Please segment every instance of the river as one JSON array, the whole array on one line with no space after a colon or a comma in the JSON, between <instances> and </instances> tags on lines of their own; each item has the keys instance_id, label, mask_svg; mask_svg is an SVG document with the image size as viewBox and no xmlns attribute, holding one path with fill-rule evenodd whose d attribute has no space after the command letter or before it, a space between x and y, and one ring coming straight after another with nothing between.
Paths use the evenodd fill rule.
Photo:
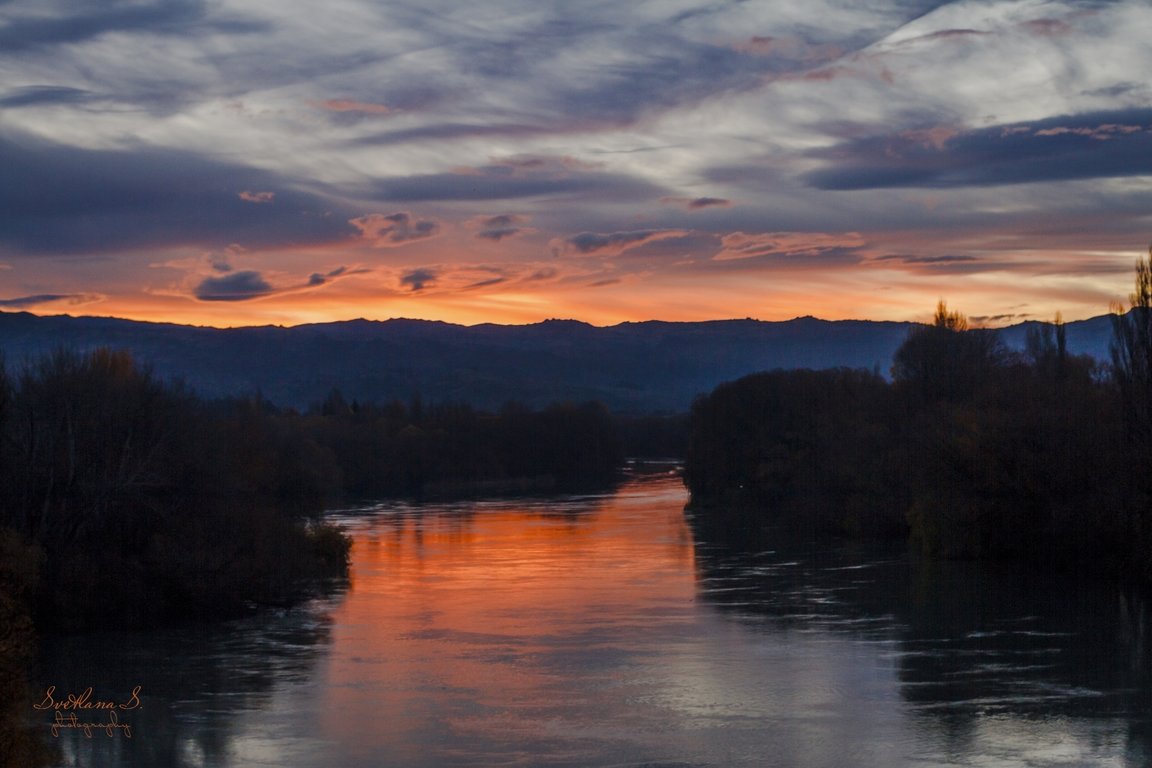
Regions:
<instances>
[{"instance_id":1,"label":"river","mask_svg":"<svg viewBox=\"0 0 1152 768\"><path fill-rule=\"evenodd\" d=\"M118 729L57 728L47 710L34 714L69 765L91 768L478 766L820 766L1145 766L1152 760L1152 627L1146 602L1107 584L986 565L917 562L899 547L793 541L782 531L753 539L711 534L684 509L687 494L674 474L637 474L612 494L443 504L390 503L331 513L354 538L349 584L307 605L219 626L140 633L105 632L45 639L37 676L42 691L53 685L56 699L92 687L91 700L128 703L137 687L140 705L117 711ZM82 720L105 723L108 710L84 710Z\"/></svg>"}]
</instances>

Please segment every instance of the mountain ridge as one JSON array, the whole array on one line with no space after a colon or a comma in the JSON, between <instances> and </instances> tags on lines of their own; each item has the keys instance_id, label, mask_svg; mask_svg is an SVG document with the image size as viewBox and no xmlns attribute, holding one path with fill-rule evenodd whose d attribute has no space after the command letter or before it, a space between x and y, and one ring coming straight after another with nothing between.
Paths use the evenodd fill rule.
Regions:
<instances>
[{"instance_id":1,"label":"mountain ridge","mask_svg":"<svg viewBox=\"0 0 1152 768\"><path fill-rule=\"evenodd\" d=\"M916 323L895 321L825 320L806 315L786 321L727 319L682 322L654 320L596 326L574 319L551 319L524 325L481 324L468 326L441 321L400 318L381 320L358 319L286 326L269 325L228 328L69 315L40 316L25 312L0 312L0 350L11 364L64 346L82 350L103 346L127 349L164 379L180 379L205 396L260 394L278 405L303 408L320 401L335 388L350 400L382 401L420 396L429 401L465 402L494 409L511 400L538 407L557 401L599 400L613 410L624 412L682 411L721 382L771 368L865 368L887 374L893 354ZM1106 360L1111 327L1108 315L1066 323L1069 351ZM1043 324L1030 321L998 330L1008 347L1022 349L1029 326Z\"/></svg>"}]
</instances>

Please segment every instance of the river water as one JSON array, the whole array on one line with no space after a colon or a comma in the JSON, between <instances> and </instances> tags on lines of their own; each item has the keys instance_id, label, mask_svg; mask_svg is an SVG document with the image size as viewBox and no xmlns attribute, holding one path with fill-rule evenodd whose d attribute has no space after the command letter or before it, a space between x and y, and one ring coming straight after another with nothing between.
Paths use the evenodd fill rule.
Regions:
<instances>
[{"instance_id":1,"label":"river water","mask_svg":"<svg viewBox=\"0 0 1152 768\"><path fill-rule=\"evenodd\" d=\"M123 729L58 729L63 764L93 768L476 766L883 766L1143 766L1152 763L1152 628L1145 602L1105 584L970 564L918 563L897 546L798 543L780 531L755 539L715 533L684 511L686 493L675 475L636 475L613 494L552 499L416 505L391 503L333 514L354 538L351 582L337 593L302 607L214 627L143 633L90 634L46 640L37 678L60 696L93 688L93 700L127 702L138 686L140 705L117 715ZM86 719L103 723L110 715L100 710ZM53 718L37 711L47 735Z\"/></svg>"}]
</instances>

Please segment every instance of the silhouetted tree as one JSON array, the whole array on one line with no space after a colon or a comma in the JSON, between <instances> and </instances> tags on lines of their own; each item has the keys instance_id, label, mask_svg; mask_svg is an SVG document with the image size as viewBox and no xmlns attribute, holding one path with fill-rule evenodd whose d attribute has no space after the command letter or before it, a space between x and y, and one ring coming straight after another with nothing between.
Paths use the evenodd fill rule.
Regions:
<instances>
[{"instance_id":1,"label":"silhouetted tree","mask_svg":"<svg viewBox=\"0 0 1152 768\"><path fill-rule=\"evenodd\" d=\"M1042 323L1031 325L1026 329L1025 354L1032 365L1047 372L1055 378L1060 378L1067 373L1068 361L1066 330L1061 314L1058 312L1052 324Z\"/></svg>"},{"instance_id":2,"label":"silhouetted tree","mask_svg":"<svg viewBox=\"0 0 1152 768\"><path fill-rule=\"evenodd\" d=\"M1113 338L1110 348L1112 363L1112 373L1125 408L1130 436L1146 451L1152 442L1152 266L1147 259L1141 258L1136 263L1135 288L1129 297L1130 307L1126 314L1117 305L1112 316ZM1152 246L1148 251L1152 259Z\"/></svg>"},{"instance_id":3,"label":"silhouetted tree","mask_svg":"<svg viewBox=\"0 0 1152 768\"><path fill-rule=\"evenodd\" d=\"M926 403L941 401L957 402L971 399L992 368L1002 362L1005 356L1005 350L994 330L970 329L966 318L960 312L949 312L944 301L940 301L932 324L914 328L895 354L891 373L894 380L912 395Z\"/></svg>"}]
</instances>

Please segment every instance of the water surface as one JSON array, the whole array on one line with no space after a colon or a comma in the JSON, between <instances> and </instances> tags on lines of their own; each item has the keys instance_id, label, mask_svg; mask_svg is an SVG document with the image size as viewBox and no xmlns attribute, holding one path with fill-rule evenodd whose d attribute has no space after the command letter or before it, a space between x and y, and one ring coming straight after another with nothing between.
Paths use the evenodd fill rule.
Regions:
<instances>
[{"instance_id":1,"label":"water surface","mask_svg":"<svg viewBox=\"0 0 1152 768\"><path fill-rule=\"evenodd\" d=\"M614 494L556 499L417 505L394 503L334 514L354 537L352 575L346 590L307 606L217 627L138 634L102 633L47 640L38 678L64 692L92 686L98 698L121 698L140 685L144 707L122 714L134 736L61 732L65 764L92 768L474 766L1143 766L1152 755L1152 689L1146 604L1107 585L971 564L917 564L898 547L807 543L775 531L755 540L710 530L684 513L685 491L672 475L636 476Z\"/></svg>"}]
</instances>

